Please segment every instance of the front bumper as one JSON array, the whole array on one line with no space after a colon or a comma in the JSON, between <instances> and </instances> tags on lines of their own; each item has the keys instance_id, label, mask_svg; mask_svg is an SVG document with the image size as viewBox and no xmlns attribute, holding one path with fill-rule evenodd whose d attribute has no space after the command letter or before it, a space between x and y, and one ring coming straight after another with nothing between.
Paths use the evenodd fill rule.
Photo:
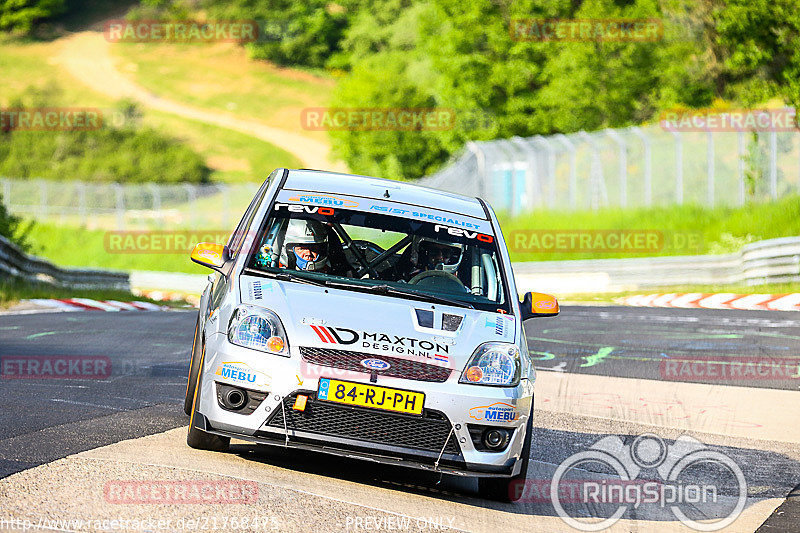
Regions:
<instances>
[{"instance_id":1,"label":"front bumper","mask_svg":"<svg viewBox=\"0 0 800 533\"><path fill-rule=\"evenodd\" d=\"M516 475L520 469L520 457L533 398L532 384L526 380L513 389L458 384L459 372L455 370L443 384L380 376L377 385L426 393L422 417L341 405L315 400L320 377L369 383L369 374L307 364L294 347L290 359L258 352L230 344L224 334L215 334L208 338L195 424L200 429L212 433L267 445L277 445L457 475L504 477ZM251 414L241 414L224 409L217 400L218 383L266 393L266 397ZM476 426L501 427L513 432L506 448L501 452L482 451L476 448L468 429ZM303 413L291 409L297 394L309 396L308 408ZM485 420L495 408L491 404L499 404L506 413L502 419ZM220 371L232 363L247 371L246 375Z\"/></svg>"}]
</instances>

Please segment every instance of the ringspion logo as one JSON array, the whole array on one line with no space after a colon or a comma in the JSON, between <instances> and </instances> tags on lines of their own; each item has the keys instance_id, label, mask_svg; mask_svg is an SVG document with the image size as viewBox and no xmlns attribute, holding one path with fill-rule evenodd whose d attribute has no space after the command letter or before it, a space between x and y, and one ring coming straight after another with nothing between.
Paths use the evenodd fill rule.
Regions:
<instances>
[{"instance_id":1,"label":"ringspion logo","mask_svg":"<svg viewBox=\"0 0 800 533\"><path fill-rule=\"evenodd\" d=\"M682 524L698 531L716 531L729 526L739 517L746 503L748 488L742 471L738 464L726 455L708 447L696 439L685 435L679 437L670 445L658 436L649 433L639 435L628 442L617 436L604 437L585 450L575 453L563 461L555 470L550 485L549 496L558 516L567 524L580 531L600 531L612 526L630 509L657 507L669 510ZM591 479L587 479L587 472L598 472ZM586 516L587 505L593 516ZM519 492L520 488L511 486L510 490Z\"/></svg>"}]
</instances>

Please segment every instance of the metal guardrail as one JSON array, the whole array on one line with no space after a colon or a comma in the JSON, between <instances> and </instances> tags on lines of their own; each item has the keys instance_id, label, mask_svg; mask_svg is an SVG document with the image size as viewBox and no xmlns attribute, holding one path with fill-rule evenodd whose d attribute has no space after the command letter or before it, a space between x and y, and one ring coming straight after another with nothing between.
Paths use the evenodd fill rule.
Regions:
<instances>
[{"instance_id":1,"label":"metal guardrail","mask_svg":"<svg viewBox=\"0 0 800 533\"><path fill-rule=\"evenodd\" d=\"M4 237L0 236L0 276L21 279L31 282L42 283L63 287L86 289L107 289L130 290L130 278L129 273L95 269L75 268L61 268L41 258L27 254L13 243Z\"/></svg>"},{"instance_id":2,"label":"metal guardrail","mask_svg":"<svg viewBox=\"0 0 800 533\"><path fill-rule=\"evenodd\" d=\"M640 258L526 262L512 264L519 292L533 290L558 293L596 293L643 289L675 285L713 285L739 283L754 285L800 281L800 237L788 237L760 241L746 245L737 253L724 255L676 256ZM176 273L154 272L138 272L130 273L91 269L67 269L58 267L40 258L26 254L5 238L0 237L0 273L30 281L42 282L65 287L129 290L133 288L199 294L206 283L206 276Z\"/></svg>"},{"instance_id":3,"label":"metal guardrail","mask_svg":"<svg viewBox=\"0 0 800 533\"><path fill-rule=\"evenodd\" d=\"M529 290L560 293L593 293L612 292L682 285L716 285L738 283L751 286L774 283L800 282L800 237L786 237L761 241L744 245L739 252L725 255L675 256L644 258L552 261L514 263L514 270L518 289L522 292Z\"/></svg>"}]
</instances>

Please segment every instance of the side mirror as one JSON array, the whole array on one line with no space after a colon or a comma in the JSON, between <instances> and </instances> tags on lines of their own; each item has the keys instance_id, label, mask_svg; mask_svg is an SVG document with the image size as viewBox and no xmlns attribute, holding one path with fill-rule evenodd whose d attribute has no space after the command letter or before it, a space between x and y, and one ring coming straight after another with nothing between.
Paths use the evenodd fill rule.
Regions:
<instances>
[{"instance_id":1,"label":"side mirror","mask_svg":"<svg viewBox=\"0 0 800 533\"><path fill-rule=\"evenodd\" d=\"M225 246L220 244L210 243L198 243L194 248L190 256L191 260L196 263L215 270L219 270L224 264L227 259L228 254Z\"/></svg>"},{"instance_id":2,"label":"side mirror","mask_svg":"<svg viewBox=\"0 0 800 533\"><path fill-rule=\"evenodd\" d=\"M527 292L524 296L521 306L522 321L529 318L546 317L551 317L559 314L559 305L555 297L542 293Z\"/></svg>"}]
</instances>

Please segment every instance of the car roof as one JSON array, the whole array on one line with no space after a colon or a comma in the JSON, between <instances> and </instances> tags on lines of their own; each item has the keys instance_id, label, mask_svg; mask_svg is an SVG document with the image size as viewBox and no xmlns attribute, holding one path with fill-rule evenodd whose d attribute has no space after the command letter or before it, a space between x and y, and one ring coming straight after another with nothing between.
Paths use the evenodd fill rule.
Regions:
<instances>
[{"instance_id":1,"label":"car roof","mask_svg":"<svg viewBox=\"0 0 800 533\"><path fill-rule=\"evenodd\" d=\"M478 199L404 182L366 176L306 169L289 170L286 182L283 189L288 190L340 194L429 208L465 215L484 220L488 220L485 211ZM389 197L384 196L389 191Z\"/></svg>"}]
</instances>

